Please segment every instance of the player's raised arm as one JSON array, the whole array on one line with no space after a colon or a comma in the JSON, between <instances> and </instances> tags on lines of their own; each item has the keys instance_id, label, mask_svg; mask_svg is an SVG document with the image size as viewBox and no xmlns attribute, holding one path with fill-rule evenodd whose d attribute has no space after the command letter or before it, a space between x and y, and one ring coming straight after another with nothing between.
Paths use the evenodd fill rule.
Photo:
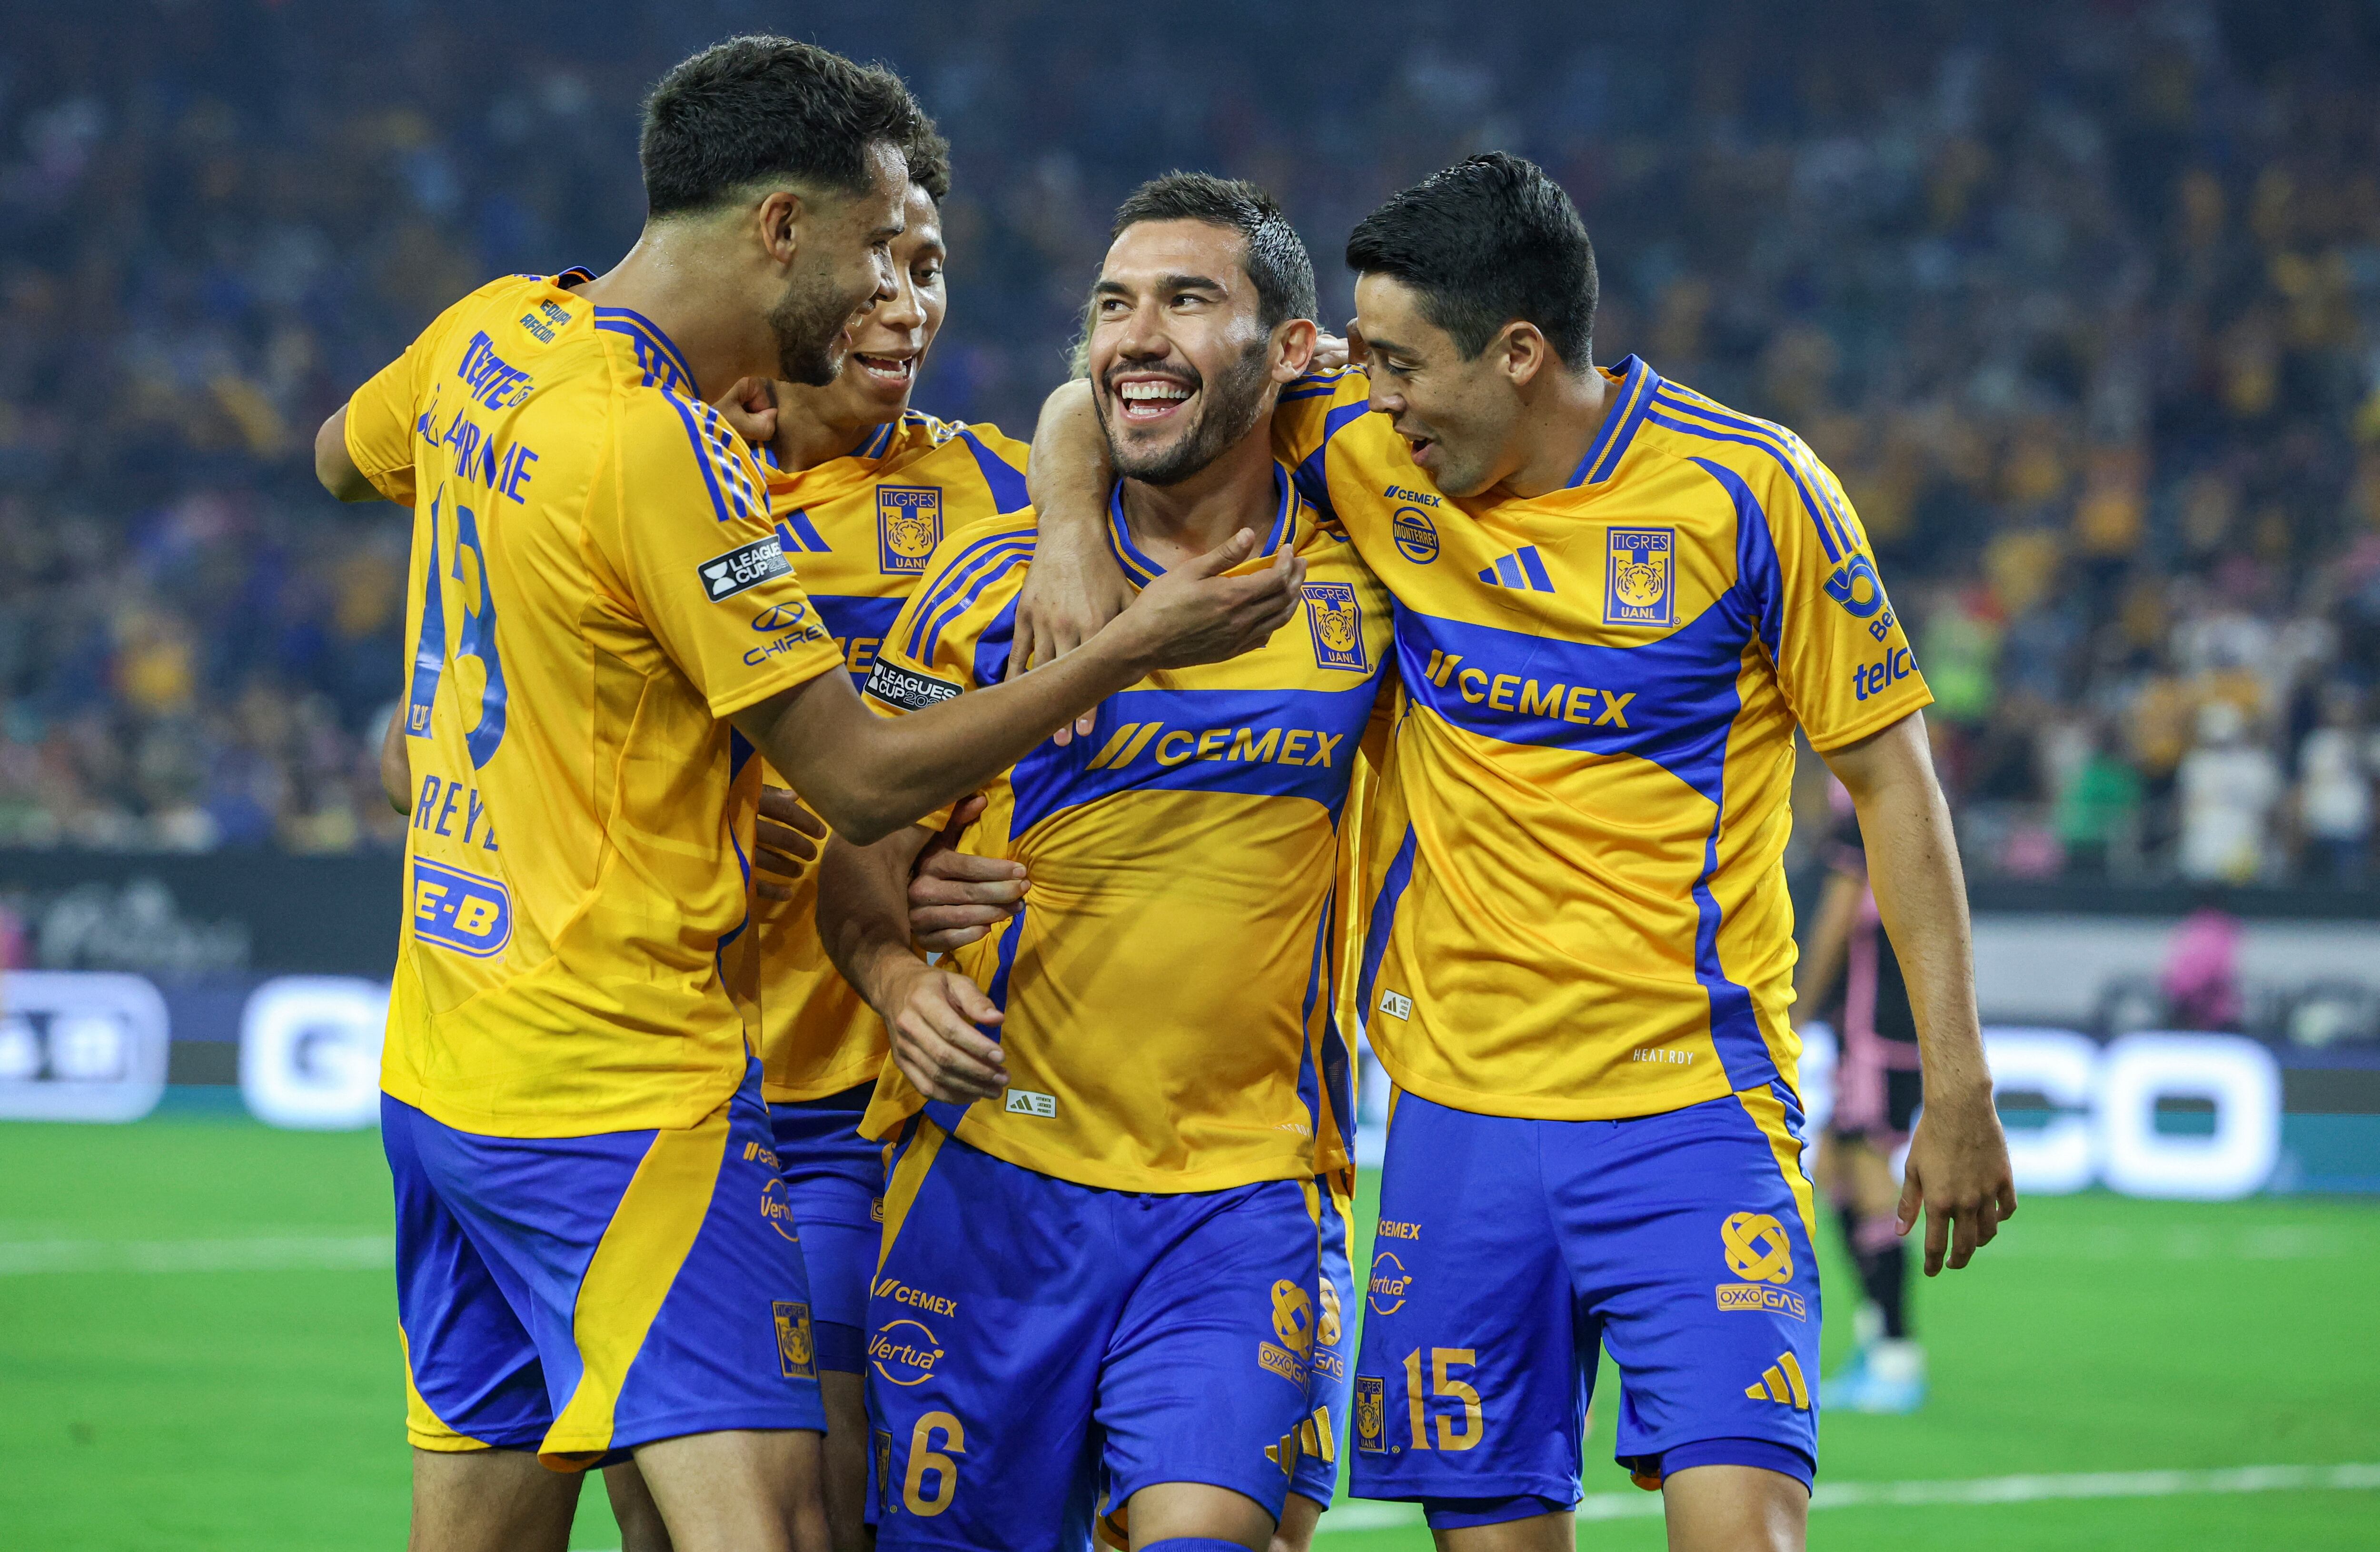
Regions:
<instances>
[{"instance_id":1,"label":"player's raised arm","mask_svg":"<svg viewBox=\"0 0 2380 1552\"><path fill-rule=\"evenodd\" d=\"M1222 546L1160 576L1077 651L1013 683L950 699L897 721L880 719L862 705L846 674L830 672L732 714L734 721L840 835L859 844L871 843L970 794L1098 702L1160 669L1223 661L1263 644L1298 608L1305 564L1283 550L1270 566L1240 577L1222 575L1253 552L1257 536L1243 529Z\"/></svg>"},{"instance_id":2,"label":"player's raised arm","mask_svg":"<svg viewBox=\"0 0 2380 1552\"><path fill-rule=\"evenodd\" d=\"M1925 1101L1910 1146L1900 1213L1900 1231L1909 1232L1922 1206L1926 1216L1925 1271L1931 1277L1944 1266L1961 1268L2015 1210L2018 1199L1981 1040L1973 982L1970 917L1949 814L1935 774L1921 712L1912 711L1881 730L1822 756L1852 796L1864 841L1876 910L1908 983L1923 1063Z\"/></svg>"},{"instance_id":3,"label":"player's raised arm","mask_svg":"<svg viewBox=\"0 0 2380 1552\"><path fill-rule=\"evenodd\" d=\"M1055 389L1046 401L1038 425L1027 471L1028 487L1038 516L1039 535L1033 565L1019 598L1009 677L1017 677L1037 662L1050 662L1085 642L1132 602L1132 590L1106 541L1106 508L1114 475L1088 381L1078 378Z\"/></svg>"}]
</instances>

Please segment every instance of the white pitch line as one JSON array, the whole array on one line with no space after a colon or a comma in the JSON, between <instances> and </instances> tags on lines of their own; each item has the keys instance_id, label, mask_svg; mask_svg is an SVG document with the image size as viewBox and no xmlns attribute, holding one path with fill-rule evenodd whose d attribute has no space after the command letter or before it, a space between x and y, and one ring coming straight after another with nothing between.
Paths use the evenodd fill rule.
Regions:
<instances>
[{"instance_id":1,"label":"white pitch line","mask_svg":"<svg viewBox=\"0 0 2380 1552\"><path fill-rule=\"evenodd\" d=\"M70 1240L0 1242L0 1277L55 1273L164 1273L306 1270L384 1270L395 1265L393 1238L383 1234L346 1234L202 1240L134 1241Z\"/></svg>"},{"instance_id":2,"label":"white pitch line","mask_svg":"<svg viewBox=\"0 0 2380 1552\"><path fill-rule=\"evenodd\" d=\"M2061 1499L2144 1497L2281 1491L2380 1489L2380 1464L2351 1463L2327 1466L2293 1465L2120 1473L2043 1473L1966 1480L1820 1483L1811 1503L1812 1510L1947 1504L2004 1504ZM1424 1515L1417 1505L1357 1501L1332 1510L1318 1522L1319 1533L1349 1534L1420 1525ZM1587 1495L1576 1508L1580 1522L1658 1517L1664 1510L1660 1494L1641 1492Z\"/></svg>"}]
</instances>

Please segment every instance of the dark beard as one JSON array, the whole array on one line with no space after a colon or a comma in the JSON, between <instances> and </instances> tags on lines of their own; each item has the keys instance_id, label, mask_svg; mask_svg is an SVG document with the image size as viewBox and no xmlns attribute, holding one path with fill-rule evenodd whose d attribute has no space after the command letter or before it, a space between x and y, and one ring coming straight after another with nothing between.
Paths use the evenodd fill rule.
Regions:
<instances>
[{"instance_id":1,"label":"dark beard","mask_svg":"<svg viewBox=\"0 0 2380 1552\"><path fill-rule=\"evenodd\" d=\"M843 331L856 306L831 293L823 284L812 279L793 284L767 319L777 344L780 376L789 382L815 387L827 386L836 379L843 364L843 351L839 348Z\"/></svg>"},{"instance_id":2,"label":"dark beard","mask_svg":"<svg viewBox=\"0 0 2380 1552\"><path fill-rule=\"evenodd\" d=\"M1104 402L1100 406L1102 427L1108 433L1111 463L1118 476L1161 487L1174 485L1200 472L1253 428L1260 415L1268 378L1269 339L1258 342L1218 379L1201 383L1202 406L1196 425L1168 450L1149 455L1133 453L1119 440L1108 419Z\"/></svg>"}]
</instances>

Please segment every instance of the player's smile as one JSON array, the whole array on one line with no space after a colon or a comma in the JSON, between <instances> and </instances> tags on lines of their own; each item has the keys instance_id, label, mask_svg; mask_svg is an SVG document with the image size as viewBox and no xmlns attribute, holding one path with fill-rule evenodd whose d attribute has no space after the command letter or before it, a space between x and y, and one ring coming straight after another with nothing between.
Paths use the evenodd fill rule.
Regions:
<instances>
[{"instance_id":1,"label":"player's smile","mask_svg":"<svg viewBox=\"0 0 2380 1552\"><path fill-rule=\"evenodd\" d=\"M1108 385L1125 423L1144 426L1160 424L1184 410L1197 395L1200 387L1195 376L1143 371L1111 374Z\"/></svg>"},{"instance_id":2,"label":"player's smile","mask_svg":"<svg viewBox=\"0 0 2380 1552\"><path fill-rule=\"evenodd\" d=\"M872 381L882 385L905 391L913 379L917 357L914 350L898 353L853 352L853 358Z\"/></svg>"}]
</instances>

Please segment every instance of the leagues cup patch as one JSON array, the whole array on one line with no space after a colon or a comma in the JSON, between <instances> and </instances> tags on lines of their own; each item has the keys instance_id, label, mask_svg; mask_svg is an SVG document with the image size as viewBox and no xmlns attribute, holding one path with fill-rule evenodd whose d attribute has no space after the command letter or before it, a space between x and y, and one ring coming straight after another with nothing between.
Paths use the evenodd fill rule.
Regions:
<instances>
[{"instance_id":1,"label":"leagues cup patch","mask_svg":"<svg viewBox=\"0 0 2380 1552\"><path fill-rule=\"evenodd\" d=\"M892 706L914 712L961 694L960 685L902 668L879 658L865 685L866 693Z\"/></svg>"},{"instance_id":2,"label":"leagues cup patch","mask_svg":"<svg viewBox=\"0 0 2380 1552\"><path fill-rule=\"evenodd\" d=\"M1370 668L1363 638L1361 609L1353 588L1342 584L1305 584L1302 590L1318 666L1368 674Z\"/></svg>"},{"instance_id":3,"label":"leagues cup patch","mask_svg":"<svg viewBox=\"0 0 2380 1552\"><path fill-rule=\"evenodd\" d=\"M1670 626L1675 624L1675 530L1671 528L1612 528L1607 530L1607 582L1604 621L1605 624Z\"/></svg>"},{"instance_id":4,"label":"leagues cup patch","mask_svg":"<svg viewBox=\"0 0 2380 1552\"><path fill-rule=\"evenodd\" d=\"M888 575L921 575L942 535L941 491L939 487L877 486L880 570Z\"/></svg>"},{"instance_id":5,"label":"leagues cup patch","mask_svg":"<svg viewBox=\"0 0 2380 1552\"><path fill-rule=\"evenodd\" d=\"M714 603L735 596L763 582L791 574L793 568L773 533L698 564L698 576L708 597Z\"/></svg>"}]
</instances>

